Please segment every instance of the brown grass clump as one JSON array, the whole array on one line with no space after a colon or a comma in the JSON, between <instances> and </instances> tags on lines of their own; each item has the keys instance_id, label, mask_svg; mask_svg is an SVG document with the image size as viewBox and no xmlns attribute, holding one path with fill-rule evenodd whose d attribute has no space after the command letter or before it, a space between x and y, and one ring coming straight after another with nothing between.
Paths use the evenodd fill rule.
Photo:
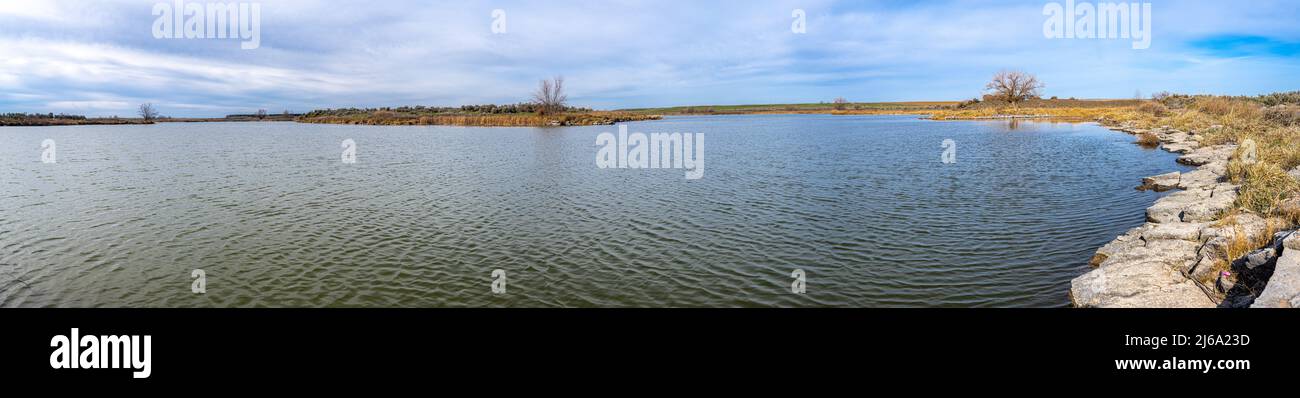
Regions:
<instances>
[{"instance_id":1,"label":"brown grass clump","mask_svg":"<svg viewBox=\"0 0 1300 398\"><path fill-rule=\"evenodd\" d=\"M1295 126L1300 125L1300 106L1294 105L1279 105L1270 107L1263 108L1263 117L1266 121L1283 126Z\"/></svg>"},{"instance_id":2,"label":"brown grass clump","mask_svg":"<svg viewBox=\"0 0 1300 398\"><path fill-rule=\"evenodd\" d=\"M1160 142L1157 134L1150 132L1143 132L1145 133L1138 134L1136 143L1141 146L1151 148L1158 147L1160 144Z\"/></svg>"},{"instance_id":3,"label":"brown grass clump","mask_svg":"<svg viewBox=\"0 0 1300 398\"><path fill-rule=\"evenodd\" d=\"M341 115L322 115L299 118L298 122L311 123L365 125L387 125L404 126L427 125L482 126L513 127L569 126L584 125L606 125L629 121L652 120L662 118L657 115L634 114L623 112L601 112L571 113L552 115L540 115L532 113L498 114L445 114L419 115L401 114L391 111L381 110L376 112Z\"/></svg>"},{"instance_id":4,"label":"brown grass clump","mask_svg":"<svg viewBox=\"0 0 1300 398\"><path fill-rule=\"evenodd\" d=\"M1245 100L1223 97L1209 97L1196 100L1192 108L1212 115L1234 119L1249 120L1259 119L1261 115L1261 106L1257 103Z\"/></svg>"},{"instance_id":5,"label":"brown grass clump","mask_svg":"<svg viewBox=\"0 0 1300 398\"><path fill-rule=\"evenodd\" d=\"M1300 183L1275 164L1261 161L1251 165L1247 165L1238 160L1229 163L1228 176L1232 182L1240 185L1237 202L1238 207L1265 215L1282 215L1282 202L1300 194Z\"/></svg>"},{"instance_id":6,"label":"brown grass clump","mask_svg":"<svg viewBox=\"0 0 1300 398\"><path fill-rule=\"evenodd\" d=\"M1137 107L1138 111L1158 117L1163 117L1169 115L1169 110L1163 103L1152 101L1150 102L1144 102Z\"/></svg>"}]
</instances>

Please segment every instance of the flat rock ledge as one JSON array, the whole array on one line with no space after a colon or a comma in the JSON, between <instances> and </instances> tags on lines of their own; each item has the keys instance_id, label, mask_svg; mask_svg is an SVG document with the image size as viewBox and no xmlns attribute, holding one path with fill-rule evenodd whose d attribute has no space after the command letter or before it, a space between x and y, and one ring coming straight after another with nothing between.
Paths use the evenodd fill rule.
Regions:
<instances>
[{"instance_id":1,"label":"flat rock ledge","mask_svg":"<svg viewBox=\"0 0 1300 398\"><path fill-rule=\"evenodd\" d=\"M1267 220L1250 213L1219 219L1234 205L1239 187L1224 180L1228 162L1237 149L1235 145L1202 146L1199 134L1164 128L1149 130L1120 126L1113 129L1133 134L1156 133L1164 150L1182 154L1177 162L1199 167L1188 173L1171 173L1145 178L1140 189L1179 190L1160 199L1147 210L1147 223L1131 230L1099 249L1090 262L1094 269L1071 281L1070 299L1074 307L1195 308L1269 306L1300 307L1300 233L1278 233L1273 238L1274 245L1239 259L1225 259L1226 248L1239 236L1255 241L1264 241L1269 230Z\"/></svg>"}]
</instances>

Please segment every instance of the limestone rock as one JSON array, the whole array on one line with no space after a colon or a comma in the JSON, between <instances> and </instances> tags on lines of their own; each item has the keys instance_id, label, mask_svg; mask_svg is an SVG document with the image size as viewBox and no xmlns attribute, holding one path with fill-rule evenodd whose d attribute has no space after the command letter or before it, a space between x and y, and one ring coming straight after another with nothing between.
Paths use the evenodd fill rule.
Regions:
<instances>
[{"instance_id":1,"label":"limestone rock","mask_svg":"<svg viewBox=\"0 0 1300 398\"><path fill-rule=\"evenodd\" d=\"M1152 189L1160 192L1178 188L1180 185L1181 173L1176 171L1174 172L1148 177L1142 178L1142 185L1139 189Z\"/></svg>"},{"instance_id":2,"label":"limestone rock","mask_svg":"<svg viewBox=\"0 0 1300 398\"><path fill-rule=\"evenodd\" d=\"M1179 222L1173 223L1151 224L1154 226L1144 230L1141 234L1142 240L1148 242L1160 240L1181 240L1199 242L1201 231L1208 226L1208 223L1186 223Z\"/></svg>"},{"instance_id":3,"label":"limestone rock","mask_svg":"<svg viewBox=\"0 0 1300 398\"><path fill-rule=\"evenodd\" d=\"M1222 161L1226 162L1232 155L1236 149L1236 145L1217 145L1213 146L1199 148L1179 158L1177 161L1184 164L1196 166Z\"/></svg>"},{"instance_id":4,"label":"limestone rock","mask_svg":"<svg viewBox=\"0 0 1300 398\"><path fill-rule=\"evenodd\" d=\"M1253 241L1265 238L1264 233L1267 229L1268 224L1267 220L1257 215L1249 213L1235 215L1229 219L1230 222L1222 222L1214 224L1206 224L1207 226L1201 230L1201 239L1207 242L1207 245L1216 238L1221 238L1229 240L1233 239L1236 235L1237 231L1241 232L1247 240Z\"/></svg>"},{"instance_id":5,"label":"limestone rock","mask_svg":"<svg viewBox=\"0 0 1300 398\"><path fill-rule=\"evenodd\" d=\"M1154 205L1147 209L1147 217L1148 221L1156 223L1164 223L1179 222L1183 221L1183 217L1184 209L1197 204L1201 202L1210 196L1213 191L1202 189L1175 192L1156 201Z\"/></svg>"},{"instance_id":6,"label":"limestone rock","mask_svg":"<svg viewBox=\"0 0 1300 398\"><path fill-rule=\"evenodd\" d=\"M1200 146L1198 142L1188 140L1190 141L1163 144L1162 148L1167 151L1170 152L1182 154L1188 154Z\"/></svg>"},{"instance_id":7,"label":"limestone rock","mask_svg":"<svg viewBox=\"0 0 1300 398\"><path fill-rule=\"evenodd\" d=\"M1115 262L1093 270L1071 281L1070 299L1076 307L1166 308L1181 307L1196 307L1207 308L1215 305L1195 283L1184 277L1170 265L1156 261L1136 260L1132 261Z\"/></svg>"},{"instance_id":8,"label":"limestone rock","mask_svg":"<svg viewBox=\"0 0 1300 398\"><path fill-rule=\"evenodd\" d=\"M1093 267L1097 267L1110 257L1120 252L1128 250L1134 246L1142 246L1146 243L1141 239L1141 235L1146 231L1152 228L1155 224L1148 224L1132 229L1100 248L1094 255L1090 261L1089 265Z\"/></svg>"},{"instance_id":9,"label":"limestone rock","mask_svg":"<svg viewBox=\"0 0 1300 398\"><path fill-rule=\"evenodd\" d=\"M1200 201L1192 203L1185 207L1182 214L1181 220L1186 222L1207 221L1211 221L1215 220L1224 212L1231 209L1237 198L1237 187L1226 184L1220 184L1211 192L1210 196Z\"/></svg>"},{"instance_id":10,"label":"limestone rock","mask_svg":"<svg viewBox=\"0 0 1300 398\"><path fill-rule=\"evenodd\" d=\"M1300 233L1291 233L1283 242L1282 254L1277 260L1273 273L1264 289L1252 304L1253 308L1267 307L1300 308Z\"/></svg>"},{"instance_id":11,"label":"limestone rock","mask_svg":"<svg viewBox=\"0 0 1300 398\"><path fill-rule=\"evenodd\" d=\"M1217 174L1212 170L1206 168L1206 165L1201 168L1187 173L1181 174L1178 185L1179 189L1190 189L1211 187L1219 183L1221 178L1221 174Z\"/></svg>"}]
</instances>

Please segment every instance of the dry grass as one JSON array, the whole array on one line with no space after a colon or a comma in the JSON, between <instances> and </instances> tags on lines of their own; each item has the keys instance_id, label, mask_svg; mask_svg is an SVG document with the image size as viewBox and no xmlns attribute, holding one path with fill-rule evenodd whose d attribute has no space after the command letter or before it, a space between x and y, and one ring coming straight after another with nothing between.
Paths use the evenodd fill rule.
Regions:
<instances>
[{"instance_id":1,"label":"dry grass","mask_svg":"<svg viewBox=\"0 0 1300 398\"><path fill-rule=\"evenodd\" d=\"M1122 109L1103 116L1102 124L1131 124L1137 128L1150 129L1166 126L1185 131L1198 132L1202 145L1237 144L1249 139L1256 143L1256 163L1247 166L1238 155L1228 164L1228 179L1241 186L1236 207L1268 217L1282 217L1300 221L1293 211L1281 207L1282 201L1300 196L1300 182L1285 173L1300 165L1300 126L1289 124L1288 107L1278 107L1271 116L1260 102L1244 98L1203 96L1191 97L1184 96L1177 99L1177 107L1166 105L1163 112L1159 106L1143 104L1126 110ZM1148 139L1139 136L1139 142Z\"/></svg>"},{"instance_id":2,"label":"dry grass","mask_svg":"<svg viewBox=\"0 0 1300 398\"><path fill-rule=\"evenodd\" d=\"M1149 132L1145 132L1137 135L1137 139L1136 143L1144 147L1152 148L1160 146L1160 141L1158 135L1154 133Z\"/></svg>"},{"instance_id":3,"label":"dry grass","mask_svg":"<svg viewBox=\"0 0 1300 398\"><path fill-rule=\"evenodd\" d=\"M1297 196L1300 192L1300 183L1280 168L1277 164L1265 162L1258 162L1252 165L1247 165L1239 159L1231 162L1228 168L1228 176L1231 182L1241 185L1237 202L1238 207L1252 211L1258 214L1273 215L1282 215L1281 203L1285 200Z\"/></svg>"},{"instance_id":4,"label":"dry grass","mask_svg":"<svg viewBox=\"0 0 1300 398\"><path fill-rule=\"evenodd\" d=\"M1259 103L1245 100L1225 97L1209 97L1198 99L1192 106L1193 109L1212 115L1234 119L1249 120L1260 119L1262 115L1261 106Z\"/></svg>"},{"instance_id":5,"label":"dry grass","mask_svg":"<svg viewBox=\"0 0 1300 398\"><path fill-rule=\"evenodd\" d=\"M932 120L956 120L1018 117L1043 119L1055 121L1096 121L1123 112L1131 112L1132 108L1097 107L1081 108L1065 108L1061 107L1041 108L1017 107L983 107L972 109L959 109L925 112L918 113L929 113Z\"/></svg>"},{"instance_id":6,"label":"dry grass","mask_svg":"<svg viewBox=\"0 0 1300 398\"><path fill-rule=\"evenodd\" d=\"M1255 236L1250 236L1236 221L1236 216L1239 212L1226 216L1214 224L1218 228L1230 227L1234 230L1232 236L1221 254L1225 260L1219 260L1213 265L1212 272L1204 275L1209 279L1201 281L1205 283L1212 283L1222 271L1231 271L1231 262L1244 257L1254 251L1271 244L1272 238L1277 232L1289 229L1295 224L1283 219L1273 218L1267 219L1264 230Z\"/></svg>"},{"instance_id":7,"label":"dry grass","mask_svg":"<svg viewBox=\"0 0 1300 398\"><path fill-rule=\"evenodd\" d=\"M400 114L389 111L377 111L367 114L336 116L318 116L301 118L297 121L308 123L366 125L440 125L518 127L533 127L559 125L605 125L628 121L660 119L657 115L636 114L621 112L595 112L552 115L539 115L531 113L513 114L459 114L418 116Z\"/></svg>"},{"instance_id":8,"label":"dry grass","mask_svg":"<svg viewBox=\"0 0 1300 398\"><path fill-rule=\"evenodd\" d=\"M1163 117L1169 115L1169 109L1163 104L1159 102L1151 101L1149 102L1144 102L1137 107L1137 111L1150 114L1156 117Z\"/></svg>"}]
</instances>

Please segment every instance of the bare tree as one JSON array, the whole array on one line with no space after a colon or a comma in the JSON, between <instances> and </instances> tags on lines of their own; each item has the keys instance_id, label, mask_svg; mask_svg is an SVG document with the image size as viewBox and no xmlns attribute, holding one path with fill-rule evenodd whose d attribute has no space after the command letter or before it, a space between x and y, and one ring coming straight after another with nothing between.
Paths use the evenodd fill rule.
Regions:
<instances>
[{"instance_id":1,"label":"bare tree","mask_svg":"<svg viewBox=\"0 0 1300 398\"><path fill-rule=\"evenodd\" d=\"M1039 97L1040 91L1044 86L1034 75L1018 71L1001 71L994 75L992 79L986 86L986 90L992 91L992 98L1014 104L1024 100Z\"/></svg>"},{"instance_id":2,"label":"bare tree","mask_svg":"<svg viewBox=\"0 0 1300 398\"><path fill-rule=\"evenodd\" d=\"M848 102L845 98L841 97L837 97L833 102L833 106L835 110L842 110L846 109Z\"/></svg>"},{"instance_id":3,"label":"bare tree","mask_svg":"<svg viewBox=\"0 0 1300 398\"><path fill-rule=\"evenodd\" d=\"M567 98L563 88L564 80L563 76L557 76L551 80L541 80L538 89L533 95L534 101L540 106L542 114L552 114L561 112L565 109Z\"/></svg>"},{"instance_id":4,"label":"bare tree","mask_svg":"<svg viewBox=\"0 0 1300 398\"><path fill-rule=\"evenodd\" d=\"M258 109L260 110L256 111L255 116L257 119L262 120L266 118L268 114L266 110L264 109Z\"/></svg>"},{"instance_id":5,"label":"bare tree","mask_svg":"<svg viewBox=\"0 0 1300 398\"><path fill-rule=\"evenodd\" d=\"M139 111L139 115L146 121L152 121L158 118L159 114L156 110L151 103L140 104Z\"/></svg>"}]
</instances>

